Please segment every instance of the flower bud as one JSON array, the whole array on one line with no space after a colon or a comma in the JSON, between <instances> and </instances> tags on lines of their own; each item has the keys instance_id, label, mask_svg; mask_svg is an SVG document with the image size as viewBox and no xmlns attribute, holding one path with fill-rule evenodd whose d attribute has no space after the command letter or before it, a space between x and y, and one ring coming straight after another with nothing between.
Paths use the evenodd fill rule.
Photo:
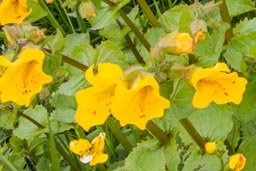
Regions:
<instances>
[{"instance_id":1,"label":"flower bud","mask_svg":"<svg viewBox=\"0 0 256 171\"><path fill-rule=\"evenodd\" d=\"M92 17L96 16L95 8L93 2L92 4L91 0L85 0L87 1L83 1L79 6L79 14L80 14L82 18L90 19Z\"/></svg>"},{"instance_id":2,"label":"flower bud","mask_svg":"<svg viewBox=\"0 0 256 171\"><path fill-rule=\"evenodd\" d=\"M189 33L178 33L175 38L176 48L176 53L178 54L183 53L187 53L192 54L194 46L193 40Z\"/></svg>"},{"instance_id":3,"label":"flower bud","mask_svg":"<svg viewBox=\"0 0 256 171\"><path fill-rule=\"evenodd\" d=\"M208 154L211 154L216 151L216 143L214 142L209 142L205 143L205 149Z\"/></svg>"},{"instance_id":4,"label":"flower bud","mask_svg":"<svg viewBox=\"0 0 256 171\"><path fill-rule=\"evenodd\" d=\"M234 170L235 171L240 171L244 168L246 161L246 159L243 154L239 153L237 154L235 154L230 157L228 164L229 168Z\"/></svg>"}]
</instances>

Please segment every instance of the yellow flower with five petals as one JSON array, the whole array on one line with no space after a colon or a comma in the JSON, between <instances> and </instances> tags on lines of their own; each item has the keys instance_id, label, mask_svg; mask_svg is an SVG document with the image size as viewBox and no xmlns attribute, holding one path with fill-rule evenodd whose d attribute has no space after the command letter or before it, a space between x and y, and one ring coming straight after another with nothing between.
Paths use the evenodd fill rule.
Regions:
<instances>
[{"instance_id":1,"label":"yellow flower with five petals","mask_svg":"<svg viewBox=\"0 0 256 171\"><path fill-rule=\"evenodd\" d=\"M146 124L149 120L163 116L164 110L170 106L170 102L164 98L159 95L159 86L156 80L151 76L145 76L147 77L142 77L138 79L136 83L129 89L122 85L121 84L117 85L115 92L115 96L112 109L112 114L116 119L120 121L121 126L128 124L133 124L142 130L146 128Z\"/></svg>"},{"instance_id":2,"label":"yellow flower with five petals","mask_svg":"<svg viewBox=\"0 0 256 171\"><path fill-rule=\"evenodd\" d=\"M76 122L87 131L93 126L103 124L109 116L115 91L117 84L125 84L120 78L122 77L123 73L121 69L118 65L107 63L102 63L98 65L98 70L96 74L94 74L94 70L92 65L86 72L85 77L93 86L79 91L76 95L76 100L78 105L77 110L75 117Z\"/></svg>"},{"instance_id":3,"label":"yellow flower with five petals","mask_svg":"<svg viewBox=\"0 0 256 171\"><path fill-rule=\"evenodd\" d=\"M98 136L93 139L91 143L88 140L84 139L74 140L70 142L69 147L72 152L79 155L80 157L80 161L83 163L89 163L90 166L93 166L99 163L103 163L107 161L108 157L108 155L103 153L104 148L105 134L106 133L100 133Z\"/></svg>"},{"instance_id":4,"label":"yellow flower with five petals","mask_svg":"<svg viewBox=\"0 0 256 171\"><path fill-rule=\"evenodd\" d=\"M6 67L7 67L3 74L0 78L0 83L1 101L4 102L12 101L20 105L28 106L32 97L32 96L36 94L42 90L42 85L48 83L52 81L52 77L44 73L42 69L43 67L43 62L45 54L39 49L23 49L20 56L16 61L12 63L5 58L4 56L0 56L0 65Z\"/></svg>"},{"instance_id":5,"label":"yellow flower with five petals","mask_svg":"<svg viewBox=\"0 0 256 171\"><path fill-rule=\"evenodd\" d=\"M16 23L17 24L23 22L24 19L29 16L32 11L32 9L28 9L27 4L27 0L3 0L0 5L0 24L3 25L8 24L12 24Z\"/></svg>"},{"instance_id":6,"label":"yellow flower with five petals","mask_svg":"<svg viewBox=\"0 0 256 171\"><path fill-rule=\"evenodd\" d=\"M196 91L193 98L193 106L196 108L204 108L208 107L213 100L216 104L225 104L231 102L238 104L242 101L242 96L244 92L247 83L246 79L238 76L237 72L231 72L225 63L218 63L212 68L201 68L195 71L192 76L191 82Z\"/></svg>"}]
</instances>

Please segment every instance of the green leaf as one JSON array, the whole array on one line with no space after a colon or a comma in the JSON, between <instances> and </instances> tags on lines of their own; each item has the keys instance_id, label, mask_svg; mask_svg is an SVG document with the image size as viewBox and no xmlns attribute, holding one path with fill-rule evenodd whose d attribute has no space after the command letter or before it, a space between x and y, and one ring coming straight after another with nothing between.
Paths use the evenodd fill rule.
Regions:
<instances>
[{"instance_id":1,"label":"green leaf","mask_svg":"<svg viewBox=\"0 0 256 171\"><path fill-rule=\"evenodd\" d=\"M128 64L125 60L125 57L123 53L118 46L114 43L110 41L106 41L102 43L101 44L101 45L96 48L97 54L96 53L95 63L98 64L103 62L107 62L116 64L124 68L128 66Z\"/></svg>"},{"instance_id":2,"label":"green leaf","mask_svg":"<svg viewBox=\"0 0 256 171\"><path fill-rule=\"evenodd\" d=\"M135 167L136 169L136 171L150 171L148 170L155 171L159 171L164 170L165 164L165 156L162 150L159 148L158 143L157 141L146 141L148 142L139 143L137 147L133 149L133 150L126 159L125 162L125 169L123 170L130 171L134 171Z\"/></svg>"},{"instance_id":3,"label":"green leaf","mask_svg":"<svg viewBox=\"0 0 256 171\"><path fill-rule=\"evenodd\" d=\"M76 101L74 96L69 96L62 94L58 93L54 95L51 101L51 103L56 109L54 113L54 119L65 123L74 123L74 115L76 111Z\"/></svg>"},{"instance_id":4,"label":"green leaf","mask_svg":"<svg viewBox=\"0 0 256 171\"><path fill-rule=\"evenodd\" d=\"M193 11L191 9L188 5L177 5L172 8L164 13L162 14L163 23L167 29L168 32L176 31L177 30L180 32L190 32L190 25L191 23L194 19Z\"/></svg>"},{"instance_id":5,"label":"green leaf","mask_svg":"<svg viewBox=\"0 0 256 171\"><path fill-rule=\"evenodd\" d=\"M178 165L180 161L180 155L178 149L178 145L173 143L167 145L162 147L163 151L165 155L165 158L167 170L172 171L176 171L178 167Z\"/></svg>"},{"instance_id":6,"label":"green leaf","mask_svg":"<svg viewBox=\"0 0 256 171\"><path fill-rule=\"evenodd\" d=\"M65 38L65 45L66 45L64 49L63 50L63 54L68 55L66 56L71 56L71 57L76 59L76 58L72 56L72 52L75 47L78 47L85 44L89 44L90 42L90 38L88 32L87 34L83 33L74 33L72 34L68 34Z\"/></svg>"},{"instance_id":7,"label":"green leaf","mask_svg":"<svg viewBox=\"0 0 256 171\"><path fill-rule=\"evenodd\" d=\"M223 24L221 27L213 31L213 33L209 34L208 32L206 35L206 39L198 42L195 47L194 52L195 58L198 60L197 65L204 67L208 67L212 66L217 63L223 48L223 44L225 39L225 33L228 27L228 25L227 24Z\"/></svg>"},{"instance_id":8,"label":"green leaf","mask_svg":"<svg viewBox=\"0 0 256 171\"><path fill-rule=\"evenodd\" d=\"M222 169L221 164L219 158L215 155L210 155L206 154L202 155L199 151L193 151L192 153L186 161L185 164L184 169L183 167L182 171L195 171L196 169L201 171L218 171Z\"/></svg>"},{"instance_id":9,"label":"green leaf","mask_svg":"<svg viewBox=\"0 0 256 171\"><path fill-rule=\"evenodd\" d=\"M251 106L256 106L256 98L255 94L256 90L256 84L252 83L248 83L246 87L246 89L243 95L243 99L241 103L238 105L232 104L232 106L234 110L234 116L240 121L245 123L251 120L256 119L256 108Z\"/></svg>"},{"instance_id":10,"label":"green leaf","mask_svg":"<svg viewBox=\"0 0 256 171\"><path fill-rule=\"evenodd\" d=\"M246 159L246 164L244 169L242 170L245 171L251 171L255 169L256 163L255 157L256 145L255 147L256 142L256 138L255 134L243 140L239 147L238 151L239 153L243 153Z\"/></svg>"},{"instance_id":11,"label":"green leaf","mask_svg":"<svg viewBox=\"0 0 256 171\"><path fill-rule=\"evenodd\" d=\"M58 93L68 96L74 96L76 92L86 85L86 81L84 75L85 74L78 74L71 76L67 81L62 84L61 85L57 92Z\"/></svg>"},{"instance_id":12,"label":"green leaf","mask_svg":"<svg viewBox=\"0 0 256 171\"><path fill-rule=\"evenodd\" d=\"M0 128L3 127L7 129L12 129L14 128L14 124L16 120L16 114L13 113L6 110L0 109Z\"/></svg>"},{"instance_id":13,"label":"green leaf","mask_svg":"<svg viewBox=\"0 0 256 171\"><path fill-rule=\"evenodd\" d=\"M33 123L27 119L23 117L21 117L20 116L18 128L13 131L14 135L15 135L21 139L25 139L30 140L39 136L43 133L47 132L47 130L40 128ZM46 110L43 106L37 105L34 109L30 108L24 111L24 114L41 124L41 125L46 127L47 125L48 119L47 121L48 114Z\"/></svg>"},{"instance_id":14,"label":"green leaf","mask_svg":"<svg viewBox=\"0 0 256 171\"><path fill-rule=\"evenodd\" d=\"M250 19L250 20L247 18L245 18L245 19L238 24L237 24L233 30L233 31L235 35L238 34L244 34L252 32L254 32L256 27L256 18Z\"/></svg>"},{"instance_id":15,"label":"green leaf","mask_svg":"<svg viewBox=\"0 0 256 171\"><path fill-rule=\"evenodd\" d=\"M47 44L49 47L53 52L54 55L56 53L54 52L62 51L65 46L65 40L63 36L61 31L57 29L57 31L56 35L52 36L51 35L48 39L48 43Z\"/></svg>"},{"instance_id":16,"label":"green leaf","mask_svg":"<svg viewBox=\"0 0 256 171\"><path fill-rule=\"evenodd\" d=\"M256 40L255 42L256 32L250 32L252 33L237 35L232 38L228 46L226 51L223 55L227 61L235 70L240 71L242 70L243 58L245 55L246 57L250 50L251 49L256 46Z\"/></svg>"},{"instance_id":17,"label":"green leaf","mask_svg":"<svg viewBox=\"0 0 256 171\"><path fill-rule=\"evenodd\" d=\"M228 10L230 16L233 17L250 11L255 10L253 3L253 1L249 0L226 0L226 2Z\"/></svg>"},{"instance_id":18,"label":"green leaf","mask_svg":"<svg viewBox=\"0 0 256 171\"><path fill-rule=\"evenodd\" d=\"M195 110L193 106L192 105L192 99L194 94L194 90L192 86L189 84L187 80L183 80L177 79L174 83L174 88L170 97L171 105L170 109L170 114L175 116L178 119L182 119L187 117L188 116Z\"/></svg>"},{"instance_id":19,"label":"green leaf","mask_svg":"<svg viewBox=\"0 0 256 171\"><path fill-rule=\"evenodd\" d=\"M232 118L233 112L229 106L227 105L217 105L213 104L208 107L208 108L196 110L193 114L189 116L189 119L193 125L199 133L203 138L209 139L209 141L213 141L224 140L227 136L231 130L233 126L233 122Z\"/></svg>"},{"instance_id":20,"label":"green leaf","mask_svg":"<svg viewBox=\"0 0 256 171\"><path fill-rule=\"evenodd\" d=\"M48 13L42 8L40 4L34 2L34 0L30 0L29 2L28 0L28 6L33 9L32 10L31 14L28 17L29 22L33 23L34 22L39 20L48 15Z\"/></svg>"},{"instance_id":21,"label":"green leaf","mask_svg":"<svg viewBox=\"0 0 256 171\"><path fill-rule=\"evenodd\" d=\"M43 71L47 74L51 75L54 79L56 77L56 73L61 65L62 58L60 52L56 52L56 53L52 55L48 54L45 57L43 65Z\"/></svg>"}]
</instances>

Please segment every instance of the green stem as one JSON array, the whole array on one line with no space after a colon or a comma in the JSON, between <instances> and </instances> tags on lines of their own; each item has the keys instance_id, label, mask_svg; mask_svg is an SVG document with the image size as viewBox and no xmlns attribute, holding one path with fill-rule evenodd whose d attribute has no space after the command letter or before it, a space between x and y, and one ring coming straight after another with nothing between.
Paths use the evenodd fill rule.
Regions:
<instances>
[{"instance_id":1,"label":"green stem","mask_svg":"<svg viewBox=\"0 0 256 171\"><path fill-rule=\"evenodd\" d=\"M127 16L124 11L120 9L119 11L120 15L129 27L137 37L143 45L149 52L150 50L150 45L148 41L147 41L143 35L137 28L134 24ZM111 7L115 7L117 5L109 0L103 0L103 2L105 2L107 4Z\"/></svg>"},{"instance_id":2,"label":"green stem","mask_svg":"<svg viewBox=\"0 0 256 171\"><path fill-rule=\"evenodd\" d=\"M169 143L170 137L164 132L151 120L147 122L146 128L160 141L161 145L164 145Z\"/></svg>"},{"instance_id":3,"label":"green stem","mask_svg":"<svg viewBox=\"0 0 256 171\"><path fill-rule=\"evenodd\" d=\"M160 19L162 25L166 33L168 32L167 29L164 24L161 12L157 3L155 0L153 0L154 4L155 7L158 15Z\"/></svg>"},{"instance_id":4,"label":"green stem","mask_svg":"<svg viewBox=\"0 0 256 171\"><path fill-rule=\"evenodd\" d=\"M127 152L128 153L132 150L132 146L125 136L123 134L120 128L120 127L116 121L111 117L109 117L107 121L106 120L107 125L111 130L118 140L122 145Z\"/></svg>"},{"instance_id":5,"label":"green stem","mask_svg":"<svg viewBox=\"0 0 256 171\"><path fill-rule=\"evenodd\" d=\"M180 122L187 132L196 143L203 152L205 149L204 144L205 146L205 141L203 139L194 127L190 121L186 118L185 119L181 119Z\"/></svg>"},{"instance_id":6,"label":"green stem","mask_svg":"<svg viewBox=\"0 0 256 171\"><path fill-rule=\"evenodd\" d=\"M143 12L148 19L151 23L153 27L161 27L161 24L160 24L155 16L149 7L146 1L144 0L137 0L137 1L141 8Z\"/></svg>"},{"instance_id":7,"label":"green stem","mask_svg":"<svg viewBox=\"0 0 256 171\"><path fill-rule=\"evenodd\" d=\"M86 71L88 68L89 67L85 65L67 56L62 54L61 57L62 55L62 60L67 63L68 63L73 66L83 71ZM45 48L43 50L48 53L52 53L52 50Z\"/></svg>"},{"instance_id":8,"label":"green stem","mask_svg":"<svg viewBox=\"0 0 256 171\"><path fill-rule=\"evenodd\" d=\"M66 8L63 7L64 8L62 8L68 21L69 25L69 26L74 34L75 32L75 30L69 16L68 15ZM62 6L63 6L63 4L62 0L59 0L59 2L61 5ZM66 21L65 19L64 21Z\"/></svg>"},{"instance_id":9,"label":"green stem","mask_svg":"<svg viewBox=\"0 0 256 171\"><path fill-rule=\"evenodd\" d=\"M49 21L50 21L53 26L53 27L57 28L61 31L64 36L66 36L66 33L65 32L59 24L55 18L52 14L50 10L46 4L44 0L39 0L40 5L45 9L43 10L46 10L48 14L47 17Z\"/></svg>"},{"instance_id":10,"label":"green stem","mask_svg":"<svg viewBox=\"0 0 256 171\"><path fill-rule=\"evenodd\" d=\"M4 163L10 170L11 171L18 171L13 165L6 157L1 154L0 155L0 162L1 160L3 164Z\"/></svg>"},{"instance_id":11,"label":"green stem","mask_svg":"<svg viewBox=\"0 0 256 171\"><path fill-rule=\"evenodd\" d=\"M230 25L230 28L226 31L225 36L225 42L228 43L231 39L233 36L233 31L231 25L231 20L225 0L217 0L217 2L222 2L220 6L220 12L222 20Z\"/></svg>"},{"instance_id":12,"label":"green stem","mask_svg":"<svg viewBox=\"0 0 256 171\"><path fill-rule=\"evenodd\" d=\"M135 56L135 57L139 63L144 64L145 64L145 62L141 55L139 53L131 39L129 35L127 33L125 36L126 41L131 49L133 53ZM117 19L116 21L121 30L122 30L124 26L123 26L119 20Z\"/></svg>"},{"instance_id":13,"label":"green stem","mask_svg":"<svg viewBox=\"0 0 256 171\"><path fill-rule=\"evenodd\" d=\"M77 4L76 8L75 12L76 10L77 20L78 24L82 32L85 33L87 32L87 27L84 21L81 16L79 11L79 7L82 2L83 1L79 0Z\"/></svg>"}]
</instances>

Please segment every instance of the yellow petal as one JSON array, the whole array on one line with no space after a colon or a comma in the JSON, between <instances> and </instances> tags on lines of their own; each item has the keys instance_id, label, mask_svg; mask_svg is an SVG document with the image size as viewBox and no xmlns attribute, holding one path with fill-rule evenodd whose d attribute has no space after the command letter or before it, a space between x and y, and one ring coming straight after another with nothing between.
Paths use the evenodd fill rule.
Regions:
<instances>
[{"instance_id":1,"label":"yellow petal","mask_svg":"<svg viewBox=\"0 0 256 171\"><path fill-rule=\"evenodd\" d=\"M133 124L142 130L146 128L146 123L151 119L163 116L164 110L170 106L170 102L164 98L159 95L159 88L158 84L155 79L151 76L146 76L148 77L140 79L136 85L130 89L128 89L122 85L118 85L116 88L114 102L113 100L112 114L115 118L119 120L121 125L123 126L127 124Z\"/></svg>"},{"instance_id":2,"label":"yellow petal","mask_svg":"<svg viewBox=\"0 0 256 171\"><path fill-rule=\"evenodd\" d=\"M108 155L103 153L105 142L104 143L105 139L105 133L100 133L97 137L92 140L91 144L92 148L91 148L93 152L93 158L89 164L92 166L93 166L99 163L103 163L107 161L108 157Z\"/></svg>"},{"instance_id":3,"label":"yellow petal","mask_svg":"<svg viewBox=\"0 0 256 171\"><path fill-rule=\"evenodd\" d=\"M76 99L78 107L77 106L77 111L75 115L75 119L77 123L87 131L93 126L103 124L109 116L110 114L111 102L113 98L114 92L114 86L109 86L111 87L90 87L80 91L76 94Z\"/></svg>"},{"instance_id":4,"label":"yellow petal","mask_svg":"<svg viewBox=\"0 0 256 171\"><path fill-rule=\"evenodd\" d=\"M217 63L214 68L215 70L225 72L230 73L230 71L226 63Z\"/></svg>"},{"instance_id":5,"label":"yellow petal","mask_svg":"<svg viewBox=\"0 0 256 171\"><path fill-rule=\"evenodd\" d=\"M4 102L12 101L20 105L28 106L32 97L32 96L36 94L42 90L42 84L48 83L52 81L52 78L44 73L42 69L43 65L44 54L41 50L37 49L26 49L21 52L20 58L9 66L4 73L0 79L0 83L1 101Z\"/></svg>"},{"instance_id":6,"label":"yellow petal","mask_svg":"<svg viewBox=\"0 0 256 171\"><path fill-rule=\"evenodd\" d=\"M8 67L12 64L11 63L6 57L2 56L0 56L0 66Z\"/></svg>"},{"instance_id":7,"label":"yellow petal","mask_svg":"<svg viewBox=\"0 0 256 171\"><path fill-rule=\"evenodd\" d=\"M72 152L81 156L84 155L84 152L90 149L91 145L89 141L85 139L81 139L77 140L74 140L69 143L69 147Z\"/></svg>"},{"instance_id":8,"label":"yellow petal","mask_svg":"<svg viewBox=\"0 0 256 171\"><path fill-rule=\"evenodd\" d=\"M18 23L16 24L23 22L23 21L32 11L32 9L28 9L27 4L27 0L3 0L1 4L0 5L0 21L1 25L9 24L14 23Z\"/></svg>"},{"instance_id":9,"label":"yellow petal","mask_svg":"<svg viewBox=\"0 0 256 171\"><path fill-rule=\"evenodd\" d=\"M123 73L122 69L117 65L116 64L106 63L100 63L98 66L98 71L96 75L94 75L93 66L92 66L86 71L85 76L88 81L94 86L102 86L108 84L116 84L120 82L120 78L122 77Z\"/></svg>"}]
</instances>

